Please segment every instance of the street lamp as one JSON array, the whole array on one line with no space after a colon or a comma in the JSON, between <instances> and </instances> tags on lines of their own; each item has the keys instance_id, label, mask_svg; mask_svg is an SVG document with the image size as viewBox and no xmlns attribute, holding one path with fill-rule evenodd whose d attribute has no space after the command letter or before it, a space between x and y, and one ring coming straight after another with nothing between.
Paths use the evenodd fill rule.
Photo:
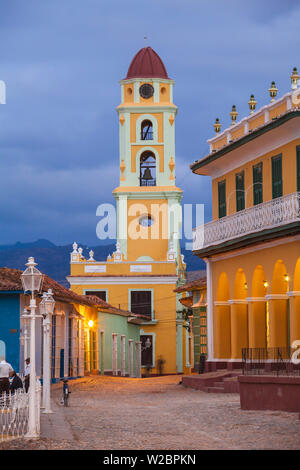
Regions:
<instances>
[{"instance_id":1,"label":"street lamp","mask_svg":"<svg viewBox=\"0 0 300 470\"><path fill-rule=\"evenodd\" d=\"M43 413L52 413L51 406L51 399L50 395L51 387L51 379L50 356L50 338L51 320L51 316L54 311L55 301L53 297L53 293L50 288L47 293L44 292L39 306L40 312L43 318L43 360L43 405L44 409Z\"/></svg>"},{"instance_id":2,"label":"street lamp","mask_svg":"<svg viewBox=\"0 0 300 470\"><path fill-rule=\"evenodd\" d=\"M42 279L42 274L35 266L38 264L34 262L34 257L29 257L26 270L22 273L21 278L24 292L31 292L30 307L30 315L27 316L31 319L30 328L30 374L29 397L29 408L28 431L26 435L27 438L38 438L38 430L36 416L36 401L35 397L36 393L36 367L35 334L35 321L36 301L34 297L35 292L39 292L41 287Z\"/></svg>"}]
</instances>

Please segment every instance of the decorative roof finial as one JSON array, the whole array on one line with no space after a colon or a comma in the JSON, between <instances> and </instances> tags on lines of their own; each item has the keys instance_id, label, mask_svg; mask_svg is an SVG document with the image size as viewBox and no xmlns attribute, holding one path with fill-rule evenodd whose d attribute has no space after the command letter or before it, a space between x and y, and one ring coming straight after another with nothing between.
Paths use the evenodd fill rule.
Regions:
<instances>
[{"instance_id":1,"label":"decorative roof finial","mask_svg":"<svg viewBox=\"0 0 300 470\"><path fill-rule=\"evenodd\" d=\"M94 252L95 251L91 250L89 252L89 260L87 261L95 261L93 257L94 256Z\"/></svg>"},{"instance_id":2,"label":"decorative roof finial","mask_svg":"<svg viewBox=\"0 0 300 470\"><path fill-rule=\"evenodd\" d=\"M220 132L221 128L221 124L220 123L219 118L218 119L217 117L214 125L214 129L216 133L216 135Z\"/></svg>"},{"instance_id":3,"label":"decorative roof finial","mask_svg":"<svg viewBox=\"0 0 300 470\"><path fill-rule=\"evenodd\" d=\"M249 99L248 103L250 110L250 114L253 114L255 110L257 102L255 99L254 95L252 93L250 96L250 101Z\"/></svg>"},{"instance_id":4,"label":"decorative roof finial","mask_svg":"<svg viewBox=\"0 0 300 470\"><path fill-rule=\"evenodd\" d=\"M290 75L292 85L292 89L294 90L298 88L298 83L300 76L299 76L297 71L297 67L294 67L293 70L291 77Z\"/></svg>"},{"instance_id":5,"label":"decorative roof finial","mask_svg":"<svg viewBox=\"0 0 300 470\"><path fill-rule=\"evenodd\" d=\"M232 105L232 111L230 113L231 118L232 122L231 125L235 125L236 124L236 120L238 115L238 112L236 110L236 106L234 105Z\"/></svg>"},{"instance_id":6,"label":"decorative roof finial","mask_svg":"<svg viewBox=\"0 0 300 470\"><path fill-rule=\"evenodd\" d=\"M77 251L78 245L75 241L72 246L73 248L73 253L77 253Z\"/></svg>"},{"instance_id":7,"label":"decorative roof finial","mask_svg":"<svg viewBox=\"0 0 300 470\"><path fill-rule=\"evenodd\" d=\"M275 100L275 98L277 94L278 90L275 84L275 81L272 81L271 84L270 88L268 90L271 98L271 102L274 102Z\"/></svg>"}]
</instances>

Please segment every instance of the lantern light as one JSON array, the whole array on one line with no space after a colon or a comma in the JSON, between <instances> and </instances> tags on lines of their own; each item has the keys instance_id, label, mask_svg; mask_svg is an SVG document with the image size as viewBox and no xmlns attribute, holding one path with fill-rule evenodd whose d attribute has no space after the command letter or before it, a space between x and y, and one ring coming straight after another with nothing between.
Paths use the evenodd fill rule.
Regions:
<instances>
[{"instance_id":1,"label":"lantern light","mask_svg":"<svg viewBox=\"0 0 300 470\"><path fill-rule=\"evenodd\" d=\"M91 328L92 328L94 324L93 320L89 320L88 322L88 326Z\"/></svg>"},{"instance_id":2,"label":"lantern light","mask_svg":"<svg viewBox=\"0 0 300 470\"><path fill-rule=\"evenodd\" d=\"M269 285L268 282L266 280L263 282L263 285L266 289Z\"/></svg>"},{"instance_id":3,"label":"lantern light","mask_svg":"<svg viewBox=\"0 0 300 470\"><path fill-rule=\"evenodd\" d=\"M48 290L47 294L45 291L43 294L42 301L41 301L39 306L41 315L45 318L48 315L52 315L54 311L55 301L53 297L53 294L52 289L48 289Z\"/></svg>"},{"instance_id":4,"label":"lantern light","mask_svg":"<svg viewBox=\"0 0 300 470\"><path fill-rule=\"evenodd\" d=\"M290 279L288 274L285 274L284 276L284 280L287 282L289 282Z\"/></svg>"},{"instance_id":5,"label":"lantern light","mask_svg":"<svg viewBox=\"0 0 300 470\"><path fill-rule=\"evenodd\" d=\"M27 268L26 269L22 274L21 277L23 288L25 292L29 291L33 294L35 292L39 292L41 287L43 275L42 274L35 266L38 264L34 262L34 258L32 257L31 256L26 264Z\"/></svg>"}]
</instances>

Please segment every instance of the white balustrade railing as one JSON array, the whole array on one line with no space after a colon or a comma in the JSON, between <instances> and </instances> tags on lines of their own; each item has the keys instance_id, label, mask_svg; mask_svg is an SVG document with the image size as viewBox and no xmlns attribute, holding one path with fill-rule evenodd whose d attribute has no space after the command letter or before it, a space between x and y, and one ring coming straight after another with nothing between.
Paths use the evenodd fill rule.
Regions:
<instances>
[{"instance_id":1,"label":"white balustrade railing","mask_svg":"<svg viewBox=\"0 0 300 470\"><path fill-rule=\"evenodd\" d=\"M300 192L297 192L265 202L238 212L232 215L224 217L195 228L193 234L193 250L199 250L213 245L217 245L226 241L249 234L289 224L295 222L300 221Z\"/></svg>"},{"instance_id":2,"label":"white balustrade railing","mask_svg":"<svg viewBox=\"0 0 300 470\"><path fill-rule=\"evenodd\" d=\"M28 430L29 404L29 394L25 392L25 390L20 388L13 393L4 393L0 395L0 442L3 441L24 437ZM36 407L36 427L39 434L40 431L40 416L41 394L41 385L39 380L37 380L36 387L35 405Z\"/></svg>"}]
</instances>

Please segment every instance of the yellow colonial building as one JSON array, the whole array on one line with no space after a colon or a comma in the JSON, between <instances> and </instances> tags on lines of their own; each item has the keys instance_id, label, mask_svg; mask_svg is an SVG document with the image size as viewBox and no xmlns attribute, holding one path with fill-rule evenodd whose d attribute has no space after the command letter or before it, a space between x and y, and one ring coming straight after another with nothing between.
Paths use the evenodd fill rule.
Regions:
<instances>
[{"instance_id":1,"label":"yellow colonial building","mask_svg":"<svg viewBox=\"0 0 300 470\"><path fill-rule=\"evenodd\" d=\"M88 259L84 258L82 250L75 247L71 257L71 274L68 278L72 290L78 293L97 295L114 306L148 317L141 326L142 367L151 368L152 374L159 373L158 362L163 366L163 373L188 373L190 369L190 340L188 330L182 317L182 307L174 290L185 278L185 265L180 253L179 236L182 220L181 198L183 193L175 184L175 120L177 108L173 102L173 91L174 81L168 77L164 64L158 55L148 46L138 52L131 62L126 78L120 81L121 89L121 102L117 109L119 122L120 184L113 192L116 201L117 217L117 238L116 251L103 262L94 261L92 253Z\"/></svg>"},{"instance_id":2,"label":"yellow colonial building","mask_svg":"<svg viewBox=\"0 0 300 470\"><path fill-rule=\"evenodd\" d=\"M256 111L256 99L252 94L249 101L250 115L238 121L235 105L230 114L232 121L231 126L221 132L220 119L216 120L214 127L217 134L208 141L210 148L209 154L191 165L192 172L199 175L209 175L212 180L213 220L204 226L195 228L193 252L207 263L207 328L208 360L212 369L226 365L239 367L242 356L242 348L284 348L292 346L293 342L300 339L300 107L300 90L298 86L299 76L295 68L291 74L292 90L280 98L275 100L278 91L273 81L269 90L271 102Z\"/></svg>"}]
</instances>

